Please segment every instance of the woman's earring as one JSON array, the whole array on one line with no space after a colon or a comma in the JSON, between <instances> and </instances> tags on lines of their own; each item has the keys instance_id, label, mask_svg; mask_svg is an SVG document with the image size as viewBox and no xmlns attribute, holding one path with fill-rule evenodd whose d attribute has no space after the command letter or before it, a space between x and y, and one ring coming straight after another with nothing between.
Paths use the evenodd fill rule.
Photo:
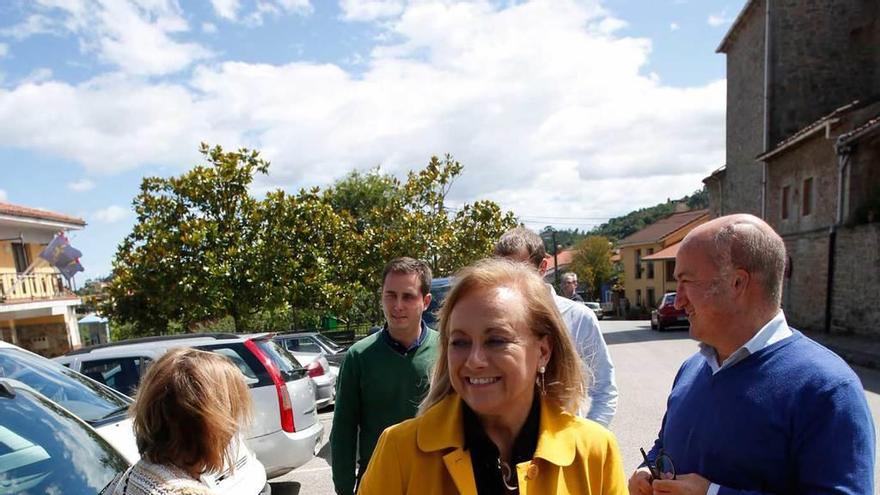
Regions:
<instances>
[{"instance_id":1,"label":"woman's earring","mask_svg":"<svg viewBox=\"0 0 880 495\"><path fill-rule=\"evenodd\" d=\"M546 368L543 364L539 368L538 386L540 390L542 395L546 395L545 380L545 374Z\"/></svg>"}]
</instances>

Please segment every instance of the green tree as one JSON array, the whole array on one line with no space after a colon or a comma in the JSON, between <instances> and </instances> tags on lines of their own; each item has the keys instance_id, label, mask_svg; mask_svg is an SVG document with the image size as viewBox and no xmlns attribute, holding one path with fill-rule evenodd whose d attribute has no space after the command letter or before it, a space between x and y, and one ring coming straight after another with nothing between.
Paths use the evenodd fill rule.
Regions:
<instances>
[{"instance_id":1,"label":"green tree","mask_svg":"<svg viewBox=\"0 0 880 495\"><path fill-rule=\"evenodd\" d=\"M578 243L570 265L570 270L577 274L579 279L587 283L589 292L592 298L596 298L600 291L602 283L610 280L615 273L610 259L612 254L611 243L608 238L600 236L588 236Z\"/></svg>"},{"instance_id":2,"label":"green tree","mask_svg":"<svg viewBox=\"0 0 880 495\"><path fill-rule=\"evenodd\" d=\"M378 322L382 318L378 287L383 266L393 257L407 255L429 260L438 276L450 274L462 266L489 254L497 237L516 223L513 215L487 200L463 205L453 213L445 207L445 198L464 167L447 155L443 160L433 156L425 168L408 174L404 183L375 169L366 173L352 172L324 191L315 188L290 194L280 190L269 192L263 200L255 200L247 191L257 174L267 174L269 164L247 148L232 152L201 145L207 163L174 178L146 177L134 202L139 221L117 249L109 301L105 311L119 327L118 334L128 336L206 329L240 330L279 329L313 324L324 314L346 315L360 321Z\"/></svg>"},{"instance_id":3,"label":"green tree","mask_svg":"<svg viewBox=\"0 0 880 495\"><path fill-rule=\"evenodd\" d=\"M599 235L607 237L614 241L622 239L640 230L657 221L667 217L676 212L677 203L683 203L690 210L708 208L708 194L704 188L696 191L691 195L675 200L668 200L664 203L630 212L625 215L613 218L590 231L588 235Z\"/></svg>"},{"instance_id":4,"label":"green tree","mask_svg":"<svg viewBox=\"0 0 880 495\"><path fill-rule=\"evenodd\" d=\"M435 276L449 275L466 264L490 254L495 241L506 230L517 224L511 212L504 213L496 203L489 201L480 201L451 210L446 205L446 199L457 177L463 172L463 166L448 154L444 158L432 157L424 169L410 172L404 183L375 169L367 173L352 172L325 191L323 196L339 214L349 218L356 231L355 262L346 278L361 295L353 300L355 313L367 315L370 321L379 321L381 317L378 287L382 269L387 261L398 256L412 256L424 259L430 263Z\"/></svg>"},{"instance_id":5,"label":"green tree","mask_svg":"<svg viewBox=\"0 0 880 495\"><path fill-rule=\"evenodd\" d=\"M172 322L180 322L184 328L203 320L231 316L238 330L247 330L249 318L271 301L278 299L276 285L264 283L268 275L267 270L274 265L265 261L268 250L261 248L268 240L260 205L247 191L256 174L266 174L269 164L255 151L244 149L226 153L220 146L211 147L203 143L199 150L208 162L178 177L166 178L148 177L143 180L140 192L133 201L138 222L118 248L113 265L114 276L108 312L116 321L137 323L139 333L164 333L173 329Z\"/></svg>"},{"instance_id":6,"label":"green tree","mask_svg":"<svg viewBox=\"0 0 880 495\"><path fill-rule=\"evenodd\" d=\"M266 243L259 248L267 251L260 257L268 262L266 283L270 283L281 289L273 292L272 306L282 305L289 309L294 325L304 326L310 315L325 312L346 314L354 305L353 299L362 291L357 272L362 239L353 228L349 218L338 214L316 189L302 190L296 195L288 195L281 191L269 193L264 202L263 219L270 234Z\"/></svg>"}]
</instances>

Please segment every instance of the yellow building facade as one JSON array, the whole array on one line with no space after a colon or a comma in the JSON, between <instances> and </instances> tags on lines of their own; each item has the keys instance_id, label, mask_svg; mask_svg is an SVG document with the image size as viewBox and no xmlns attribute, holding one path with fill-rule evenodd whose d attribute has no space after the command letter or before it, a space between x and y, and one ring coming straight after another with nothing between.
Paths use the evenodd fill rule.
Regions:
<instances>
[{"instance_id":1,"label":"yellow building facade","mask_svg":"<svg viewBox=\"0 0 880 495\"><path fill-rule=\"evenodd\" d=\"M62 354L81 345L75 309L81 301L71 290L58 270L39 258L39 254L58 232L65 232L82 229L86 224L82 219L44 210L0 202L0 339L49 357Z\"/></svg>"},{"instance_id":2,"label":"yellow building facade","mask_svg":"<svg viewBox=\"0 0 880 495\"><path fill-rule=\"evenodd\" d=\"M678 245L687 233L710 218L708 210L693 210L676 213L654 223L620 241L618 245L620 252L620 261L623 267L625 296L630 307L645 310L656 308L661 297L666 293L675 291L676 283L674 278L675 254Z\"/></svg>"}]
</instances>

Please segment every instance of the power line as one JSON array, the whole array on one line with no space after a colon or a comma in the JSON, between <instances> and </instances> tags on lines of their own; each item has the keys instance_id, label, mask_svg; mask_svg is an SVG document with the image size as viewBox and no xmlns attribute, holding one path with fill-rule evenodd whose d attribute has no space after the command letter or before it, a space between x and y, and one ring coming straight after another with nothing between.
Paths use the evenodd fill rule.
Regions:
<instances>
[{"instance_id":1,"label":"power line","mask_svg":"<svg viewBox=\"0 0 880 495\"><path fill-rule=\"evenodd\" d=\"M560 216L532 215L521 215L520 218L543 219L566 220L594 220L605 221L610 219L612 217L572 217Z\"/></svg>"},{"instance_id":2,"label":"power line","mask_svg":"<svg viewBox=\"0 0 880 495\"><path fill-rule=\"evenodd\" d=\"M537 215L516 215L519 220L535 223L543 222L558 223L574 222L583 223L605 223L613 217L581 217L559 216ZM445 209L451 212L457 212L461 211L461 208L445 207Z\"/></svg>"}]
</instances>

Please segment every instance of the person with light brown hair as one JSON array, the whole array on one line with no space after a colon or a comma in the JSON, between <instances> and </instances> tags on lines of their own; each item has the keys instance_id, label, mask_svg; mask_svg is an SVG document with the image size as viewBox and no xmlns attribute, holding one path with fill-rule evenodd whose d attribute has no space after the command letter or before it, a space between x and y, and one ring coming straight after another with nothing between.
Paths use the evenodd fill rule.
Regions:
<instances>
[{"instance_id":1,"label":"person with light brown hair","mask_svg":"<svg viewBox=\"0 0 880 495\"><path fill-rule=\"evenodd\" d=\"M536 272L524 264L501 259L479 261L455 274L455 282L440 311L440 354L433 372L429 393L423 401L417 417L384 430L359 490L359 495L388 494L466 494L481 495L502 493L615 495L627 493L619 451L613 434L598 424L575 415L585 397L587 383L575 347L551 295Z\"/></svg>"},{"instance_id":2,"label":"person with light brown hair","mask_svg":"<svg viewBox=\"0 0 880 495\"><path fill-rule=\"evenodd\" d=\"M137 391L134 403L129 410L141 459L117 481L115 486L106 492L115 495L202 495L211 493L208 487L199 481L201 473L217 473L227 468L234 469L233 442L239 441L238 434L251 419L252 411L251 398L241 372L224 356L194 349L177 348L168 352L149 368Z\"/></svg>"}]
</instances>

